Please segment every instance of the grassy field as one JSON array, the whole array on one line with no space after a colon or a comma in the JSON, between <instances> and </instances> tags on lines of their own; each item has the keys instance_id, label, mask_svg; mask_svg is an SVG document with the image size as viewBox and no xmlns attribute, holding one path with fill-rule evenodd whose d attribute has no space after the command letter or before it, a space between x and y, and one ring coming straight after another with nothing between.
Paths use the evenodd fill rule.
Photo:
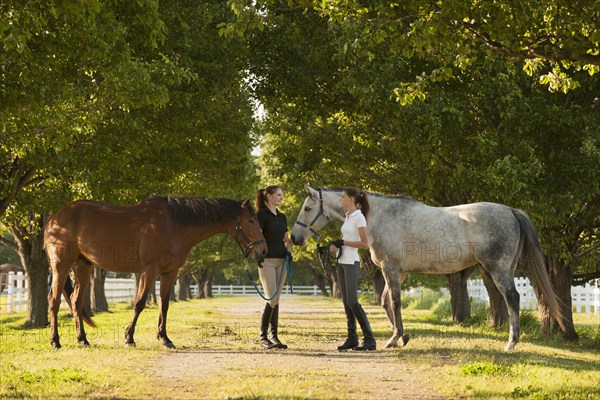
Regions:
<instances>
[{"instance_id":1,"label":"grassy field","mask_svg":"<svg viewBox=\"0 0 600 400\"><path fill-rule=\"evenodd\" d=\"M141 314L136 335L137 349L123 348L123 331L133 313L127 304L112 304L110 313L97 314L94 318L99 328L87 330L91 348L78 348L73 323L64 310L60 314L62 350L54 351L49 346L49 329L22 330L25 313L0 314L0 398L89 398L116 399L161 398L165 399L210 398L361 398L361 393L350 383L352 377L322 361L343 357L355 367L371 371L378 368L377 363L384 361L390 376L382 380L378 394L380 398L409 398L420 390L407 374L417 378L423 389L447 398L600 399L600 321L597 315L576 314L576 327L582 338L576 343L564 342L560 337L538 338L536 316L526 313L522 316L523 336L514 353L503 353L508 330L489 330L476 316L470 324L457 325L452 323L436 308L425 310L414 303L404 310L405 329L413 336L408 346L401 349L382 349L368 355L336 352L335 348L345 334L342 308L339 300L321 297L287 296L282 300L280 335L291 348L283 352L263 351L257 347L258 325L261 302L257 297L225 297L174 303L169 310L168 333L178 349L165 351L156 339L157 306L149 307ZM391 334L382 308L363 301L381 348ZM396 390L387 396L381 387ZM394 377L394 370L403 372Z\"/></svg>"}]
</instances>

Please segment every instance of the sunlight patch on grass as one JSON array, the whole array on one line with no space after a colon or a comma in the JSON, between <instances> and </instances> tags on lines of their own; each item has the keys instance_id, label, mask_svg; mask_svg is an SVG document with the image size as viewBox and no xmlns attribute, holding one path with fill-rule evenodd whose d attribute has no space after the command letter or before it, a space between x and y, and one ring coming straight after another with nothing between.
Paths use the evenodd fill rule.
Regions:
<instances>
[{"instance_id":1,"label":"sunlight patch on grass","mask_svg":"<svg viewBox=\"0 0 600 400\"><path fill-rule=\"evenodd\" d=\"M257 368L248 370L233 370L226 371L213 378L206 386L208 390L206 398L266 399L294 398L319 399L332 399L351 398L345 396L346 388L341 387L336 378L341 374L325 369L318 369L299 371L292 368L288 369L279 369Z\"/></svg>"}]
</instances>

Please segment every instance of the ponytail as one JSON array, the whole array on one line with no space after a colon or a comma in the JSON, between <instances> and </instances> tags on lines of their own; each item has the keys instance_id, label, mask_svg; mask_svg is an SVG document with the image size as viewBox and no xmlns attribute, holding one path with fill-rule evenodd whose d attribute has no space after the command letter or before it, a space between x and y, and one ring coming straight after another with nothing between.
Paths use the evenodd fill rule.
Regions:
<instances>
[{"instance_id":1,"label":"ponytail","mask_svg":"<svg viewBox=\"0 0 600 400\"><path fill-rule=\"evenodd\" d=\"M255 201L257 212L266 206L266 198L265 189L259 189L256 193L256 197Z\"/></svg>"},{"instance_id":2,"label":"ponytail","mask_svg":"<svg viewBox=\"0 0 600 400\"><path fill-rule=\"evenodd\" d=\"M370 209L370 205L369 198L367 192L361 189L360 196L360 200L359 202L361 211L367 220Z\"/></svg>"}]
</instances>

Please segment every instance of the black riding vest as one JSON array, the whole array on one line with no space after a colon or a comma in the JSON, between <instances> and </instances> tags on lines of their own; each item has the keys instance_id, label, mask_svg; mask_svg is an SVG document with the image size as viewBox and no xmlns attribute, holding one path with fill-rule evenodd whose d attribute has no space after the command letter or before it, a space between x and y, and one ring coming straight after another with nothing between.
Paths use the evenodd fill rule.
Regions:
<instances>
[{"instance_id":1,"label":"black riding vest","mask_svg":"<svg viewBox=\"0 0 600 400\"><path fill-rule=\"evenodd\" d=\"M258 211L257 215L260 227L265 238L268 249L266 256L266 258L284 258L287 251L283 240L285 233L288 229L286 216L277 209L277 215L275 215L266 207Z\"/></svg>"}]
</instances>

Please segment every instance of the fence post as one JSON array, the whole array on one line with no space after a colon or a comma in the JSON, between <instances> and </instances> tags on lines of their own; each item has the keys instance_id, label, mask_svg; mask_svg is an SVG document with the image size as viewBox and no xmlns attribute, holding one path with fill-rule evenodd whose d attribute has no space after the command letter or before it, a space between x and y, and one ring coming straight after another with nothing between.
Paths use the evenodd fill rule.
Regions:
<instances>
[{"instance_id":1,"label":"fence post","mask_svg":"<svg viewBox=\"0 0 600 400\"><path fill-rule=\"evenodd\" d=\"M585 285L590 287L591 296L592 300L591 302L594 308L594 314L599 315L600 315L600 287L593 287L595 286L589 283Z\"/></svg>"},{"instance_id":2,"label":"fence post","mask_svg":"<svg viewBox=\"0 0 600 400\"><path fill-rule=\"evenodd\" d=\"M13 281L15 277L14 271L13 273L12 271L8 273L7 287L8 291L8 304L7 309L8 313L11 313L12 311L14 290Z\"/></svg>"},{"instance_id":3,"label":"fence post","mask_svg":"<svg viewBox=\"0 0 600 400\"><path fill-rule=\"evenodd\" d=\"M17 312L21 312L22 310L23 296L23 285L24 287L23 273L18 271L16 279L17 283L16 288L17 286Z\"/></svg>"}]
</instances>

